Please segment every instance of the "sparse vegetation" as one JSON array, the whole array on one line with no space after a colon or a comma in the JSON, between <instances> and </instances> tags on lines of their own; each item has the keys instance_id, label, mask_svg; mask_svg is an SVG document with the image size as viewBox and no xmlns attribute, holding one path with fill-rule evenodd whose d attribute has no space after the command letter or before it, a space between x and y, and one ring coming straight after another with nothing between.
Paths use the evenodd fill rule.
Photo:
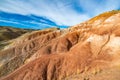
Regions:
<instances>
[{"instance_id":1,"label":"sparse vegetation","mask_svg":"<svg viewBox=\"0 0 120 80\"><path fill-rule=\"evenodd\" d=\"M109 11L101 14L93 18L88 21L89 23L93 23L95 20L99 20L101 18L105 18L105 19L115 14L120 13L120 10L111 10L113 11Z\"/></svg>"}]
</instances>

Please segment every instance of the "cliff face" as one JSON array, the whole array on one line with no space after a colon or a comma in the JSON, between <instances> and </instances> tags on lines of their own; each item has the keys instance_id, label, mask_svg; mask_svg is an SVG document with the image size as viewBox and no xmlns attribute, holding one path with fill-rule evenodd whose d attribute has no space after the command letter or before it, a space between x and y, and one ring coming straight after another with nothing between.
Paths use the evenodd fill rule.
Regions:
<instances>
[{"instance_id":1,"label":"cliff face","mask_svg":"<svg viewBox=\"0 0 120 80\"><path fill-rule=\"evenodd\" d=\"M23 35L20 37L13 40L12 43L0 51L0 72L1 80L97 80L119 80L120 78L120 36L120 23L119 25L120 19L120 15L119 11L111 11L113 12L108 12L94 18L85 22L69 28L64 30L52 29L38 31L34 31L28 34Z\"/></svg>"}]
</instances>

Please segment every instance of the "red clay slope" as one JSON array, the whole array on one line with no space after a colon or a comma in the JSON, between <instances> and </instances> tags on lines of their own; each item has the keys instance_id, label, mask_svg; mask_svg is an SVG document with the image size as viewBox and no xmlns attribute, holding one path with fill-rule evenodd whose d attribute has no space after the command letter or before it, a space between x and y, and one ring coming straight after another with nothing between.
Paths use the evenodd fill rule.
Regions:
<instances>
[{"instance_id":1,"label":"red clay slope","mask_svg":"<svg viewBox=\"0 0 120 80\"><path fill-rule=\"evenodd\" d=\"M112 12L103 13L106 14L112 13L113 14L108 17L107 15L103 16L100 17L105 20L100 20L101 18L95 18L93 22L91 20L63 30L54 30L49 32L49 31L43 35L37 35L36 37L30 38L28 36L19 38L14 42L15 43L10 45L2 51L1 52L0 56L2 56L0 59L1 60L0 71L2 71L1 77L2 76L8 74L8 75L1 78L1 80L97 80L120 80L120 28L120 13L118 12L120 11L116 12ZM36 36L36 32L29 35L31 35L35 34ZM9 72L10 74L7 73Z\"/></svg>"}]
</instances>

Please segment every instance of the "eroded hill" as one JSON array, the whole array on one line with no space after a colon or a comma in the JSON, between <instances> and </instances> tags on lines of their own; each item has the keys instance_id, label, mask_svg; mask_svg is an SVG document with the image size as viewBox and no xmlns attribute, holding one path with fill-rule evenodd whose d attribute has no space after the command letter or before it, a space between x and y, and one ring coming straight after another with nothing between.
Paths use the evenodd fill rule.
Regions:
<instances>
[{"instance_id":1,"label":"eroded hill","mask_svg":"<svg viewBox=\"0 0 120 80\"><path fill-rule=\"evenodd\" d=\"M107 12L103 14L92 19L67 29L60 30L56 29L51 29L38 31L34 31L28 34L25 34L18 38L14 39L12 43L0 51L0 72L1 80L97 80L119 80L120 78L120 25L120 12L118 11L110 11L112 12Z\"/></svg>"}]
</instances>

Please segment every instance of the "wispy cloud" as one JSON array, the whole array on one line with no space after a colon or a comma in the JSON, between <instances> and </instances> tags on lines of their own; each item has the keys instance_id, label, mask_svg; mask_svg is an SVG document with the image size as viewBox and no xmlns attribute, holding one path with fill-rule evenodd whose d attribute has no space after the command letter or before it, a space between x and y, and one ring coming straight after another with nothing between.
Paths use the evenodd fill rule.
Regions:
<instances>
[{"instance_id":1,"label":"wispy cloud","mask_svg":"<svg viewBox=\"0 0 120 80\"><path fill-rule=\"evenodd\" d=\"M13 26L21 28L28 28L37 29L41 29L51 27L58 26L59 28L59 25L58 25L52 21L46 18L47 17L43 17L32 15L25 15L27 16L23 15L15 14L10 13L0 12L0 25L9 26Z\"/></svg>"},{"instance_id":2,"label":"wispy cloud","mask_svg":"<svg viewBox=\"0 0 120 80\"><path fill-rule=\"evenodd\" d=\"M11 21L5 20L0 20L0 22L10 23L17 24L21 24L18 22Z\"/></svg>"},{"instance_id":3,"label":"wispy cloud","mask_svg":"<svg viewBox=\"0 0 120 80\"><path fill-rule=\"evenodd\" d=\"M115 9L119 9L120 7L120 0L88 0L26 0L1 0L0 5L0 11L2 11L10 13L14 13L27 16L29 15L33 15L45 17L47 18L47 20L53 21L51 22L47 21L43 19L39 20L40 19L32 16L28 16L35 21L29 21L37 24L37 26L41 26L41 25L42 21L44 25L46 24L50 26L52 26L56 24L56 26L58 25L71 26L77 24L90 18L103 12ZM40 21L41 23L39 23ZM53 24L50 24L51 23Z\"/></svg>"}]
</instances>

